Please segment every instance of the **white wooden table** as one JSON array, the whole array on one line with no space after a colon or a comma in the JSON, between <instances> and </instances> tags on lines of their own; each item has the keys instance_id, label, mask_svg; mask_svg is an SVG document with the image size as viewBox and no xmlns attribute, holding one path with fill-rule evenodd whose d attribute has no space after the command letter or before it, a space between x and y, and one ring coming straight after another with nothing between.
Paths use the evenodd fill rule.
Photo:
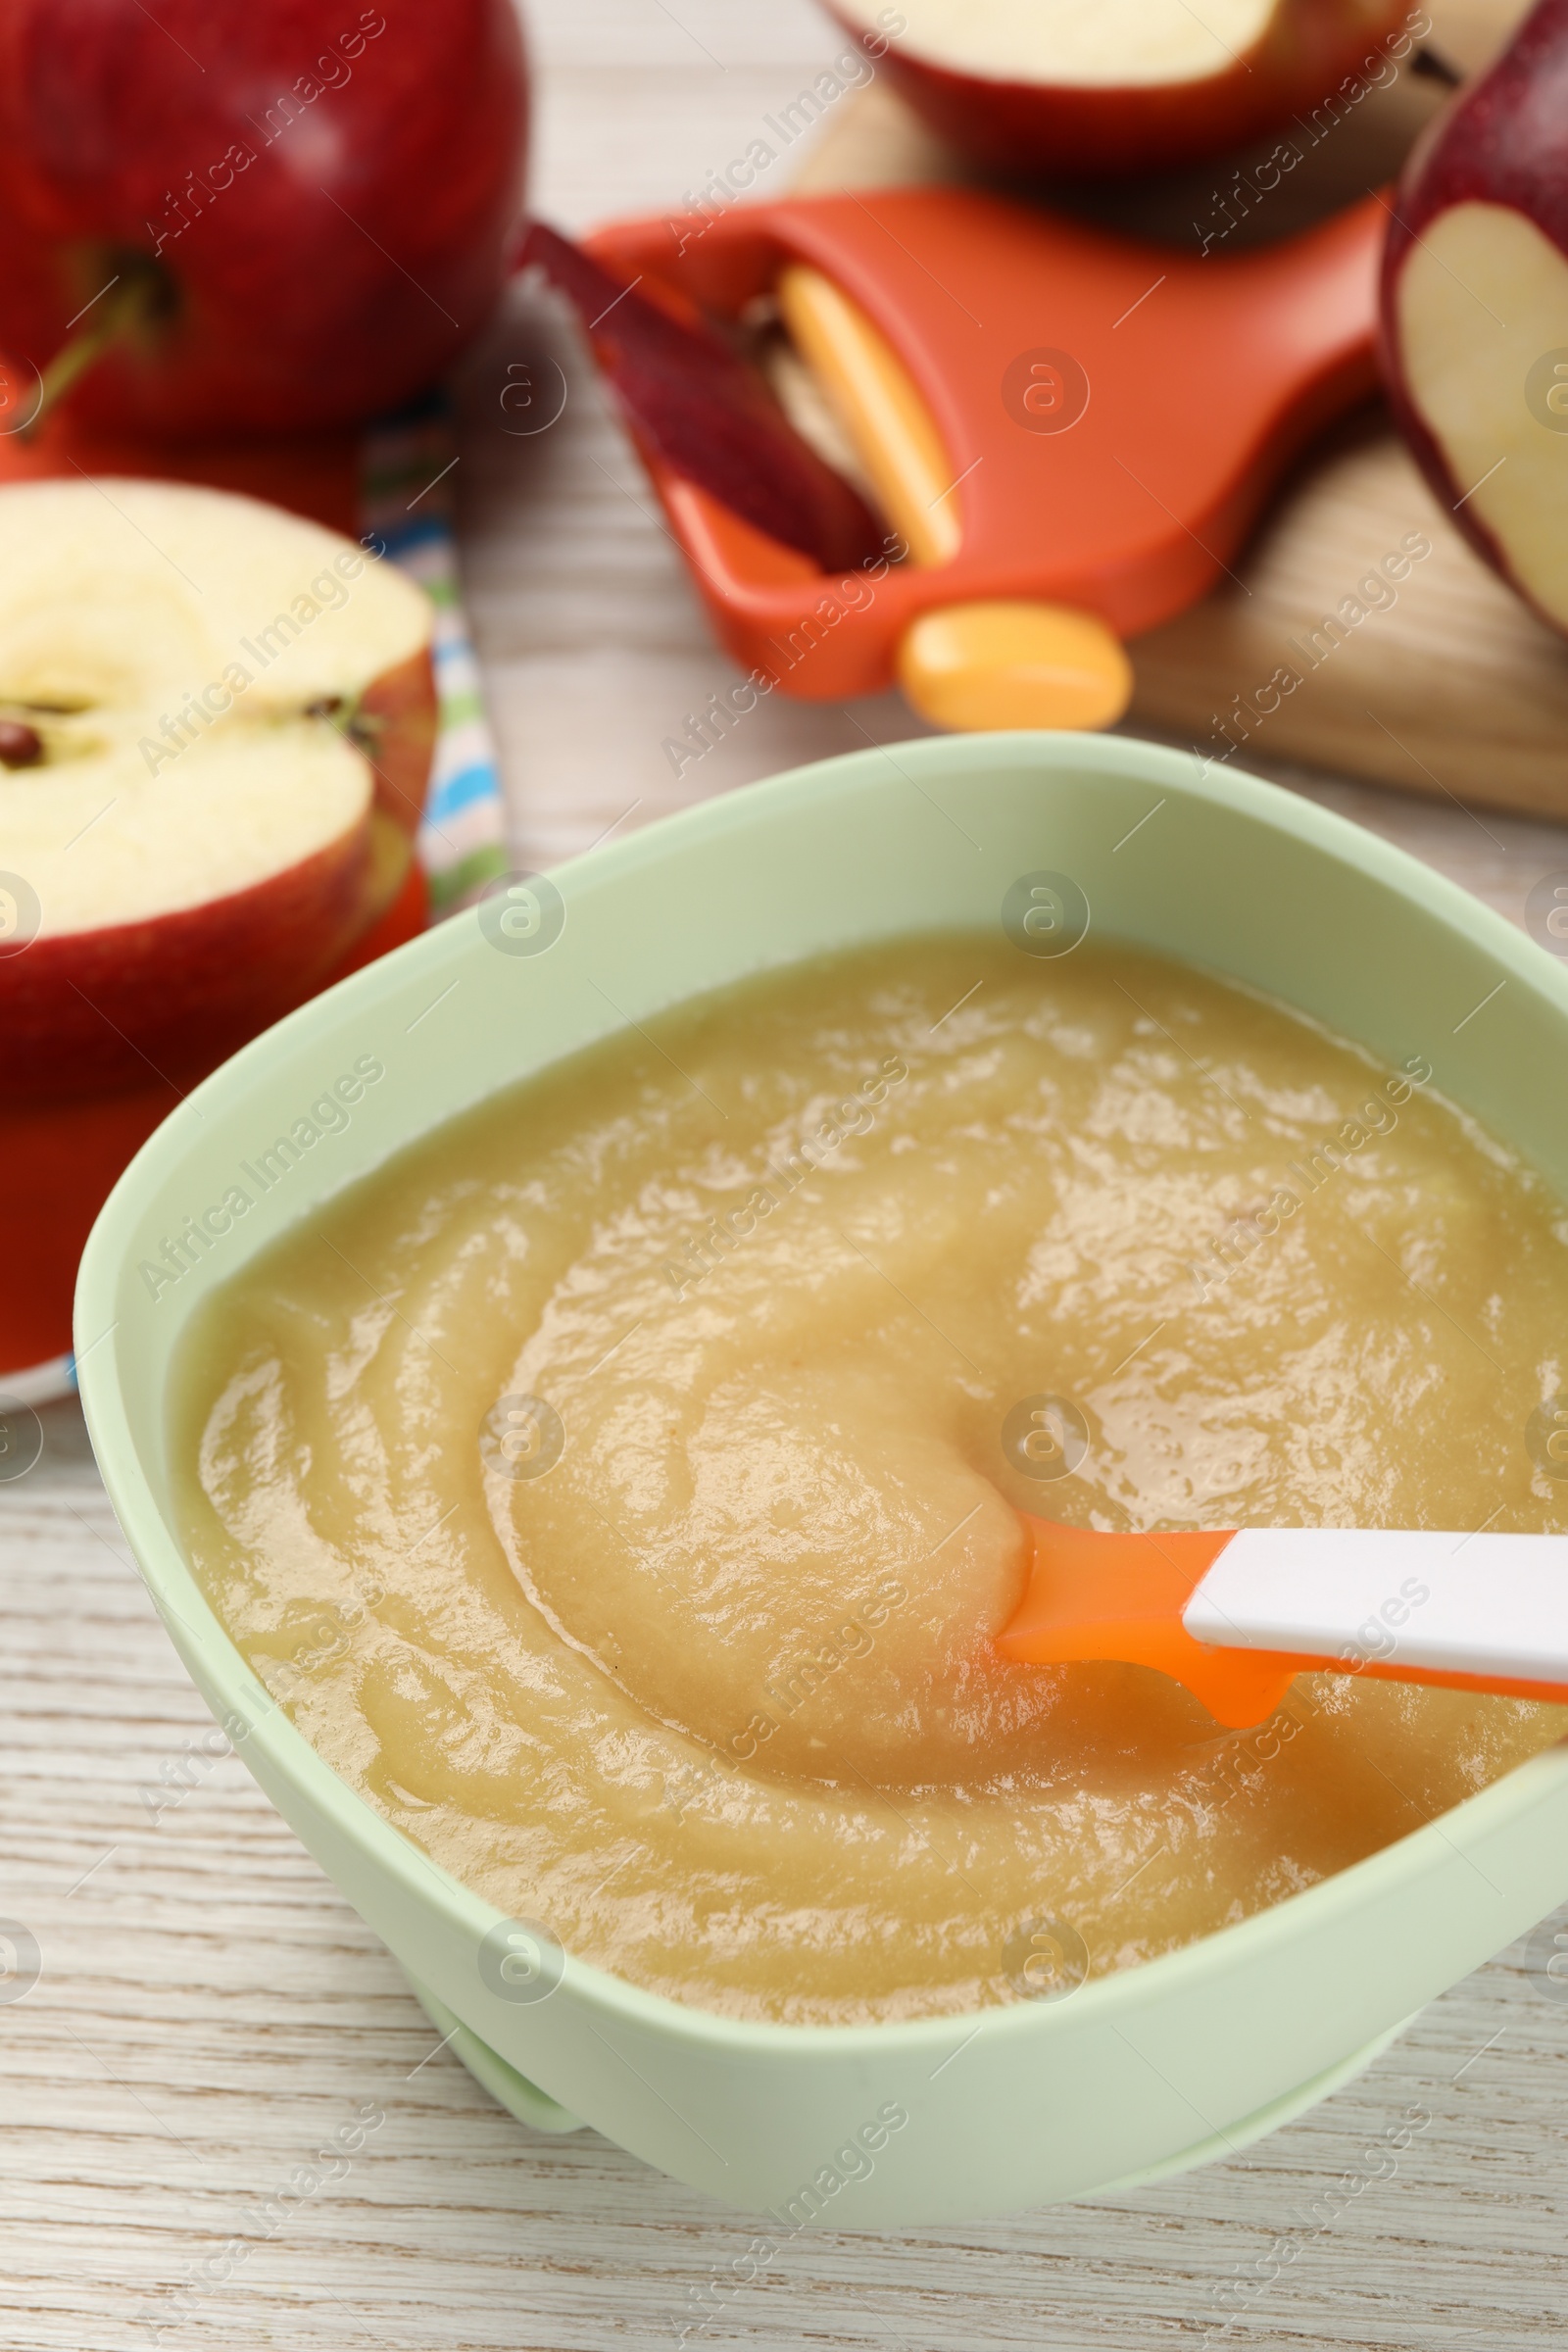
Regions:
<instances>
[{"instance_id":1,"label":"white wooden table","mask_svg":"<svg viewBox=\"0 0 1568 2352\"><path fill-rule=\"evenodd\" d=\"M9 2352L121 2352L126 2346L293 2352L550 2352L675 2342L694 2287L745 2253L752 2226L586 2133L546 2139L512 2123L439 2045L389 1958L262 1798L238 1760L203 1753L209 1721L145 1598L98 1485L75 1407L48 1409L42 1461L0 1494L0 1912L36 1937L43 1973L24 1999L0 1982L0 2344ZM1280 2346L1524 2348L1568 2334L1568 2003L1519 1949L1500 1955L1434 2008L1357 2083L1244 2158L1133 2196L909 2236L814 2233L788 2248L777 2271L732 2295L702 2340L720 2346L1079 2347ZM470 366L461 482L468 593L509 777L519 858L535 864L797 760L916 731L894 697L843 710L769 700L678 780L662 745L732 672L713 647L635 465L557 327L517 305ZM804 86L836 44L806 0L534 0L538 204L564 225L678 199ZM1568 863L1563 832L1324 780L1285 779L1415 851L1516 919L1538 875ZM384 2117L345 2175L305 2195L287 2226L269 2233L259 2206L368 2102ZM509 363L564 361L570 395L559 424L532 439L509 434L500 396ZM1409 2107L1429 2116L1389 2177L1363 2152Z\"/></svg>"}]
</instances>

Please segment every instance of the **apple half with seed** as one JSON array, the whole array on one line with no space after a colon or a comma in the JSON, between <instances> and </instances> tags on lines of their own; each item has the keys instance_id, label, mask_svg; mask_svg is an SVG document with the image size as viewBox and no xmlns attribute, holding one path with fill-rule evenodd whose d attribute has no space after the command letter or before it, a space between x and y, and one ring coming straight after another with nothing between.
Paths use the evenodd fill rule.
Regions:
<instances>
[{"instance_id":1,"label":"apple half with seed","mask_svg":"<svg viewBox=\"0 0 1568 2352\"><path fill-rule=\"evenodd\" d=\"M251 498L160 481L75 478L0 488L0 1084L35 1096L77 1094L202 1070L308 996L395 898L407 875L435 732L431 605L415 583L341 535Z\"/></svg>"},{"instance_id":2,"label":"apple half with seed","mask_svg":"<svg viewBox=\"0 0 1568 2352\"><path fill-rule=\"evenodd\" d=\"M1541 0L1499 61L1449 107L1412 157L1399 188L1385 253L1381 297L1383 368L1396 417L1438 498L1480 554L1553 626L1568 633L1568 0Z\"/></svg>"},{"instance_id":3,"label":"apple half with seed","mask_svg":"<svg viewBox=\"0 0 1568 2352\"><path fill-rule=\"evenodd\" d=\"M1409 55L1408 0L902 0L896 13L873 0L831 0L833 12L941 137L983 167L1067 178L1146 174L1220 153L1322 105L1364 67L1382 75L1377 54Z\"/></svg>"}]
</instances>

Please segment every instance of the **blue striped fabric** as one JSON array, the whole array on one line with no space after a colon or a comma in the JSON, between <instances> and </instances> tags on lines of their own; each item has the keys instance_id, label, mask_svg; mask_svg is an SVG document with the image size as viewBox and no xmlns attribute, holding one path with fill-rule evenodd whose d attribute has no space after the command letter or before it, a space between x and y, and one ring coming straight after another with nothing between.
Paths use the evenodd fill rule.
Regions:
<instances>
[{"instance_id":1,"label":"blue striped fabric","mask_svg":"<svg viewBox=\"0 0 1568 2352\"><path fill-rule=\"evenodd\" d=\"M362 508L366 531L374 532L388 555L424 586L436 609L434 656L440 706L440 732L417 851L429 884L432 912L436 917L466 902L507 865L504 798L476 662L458 590L450 491L457 459L445 403L434 400L371 428L367 437L362 477Z\"/></svg>"}]
</instances>

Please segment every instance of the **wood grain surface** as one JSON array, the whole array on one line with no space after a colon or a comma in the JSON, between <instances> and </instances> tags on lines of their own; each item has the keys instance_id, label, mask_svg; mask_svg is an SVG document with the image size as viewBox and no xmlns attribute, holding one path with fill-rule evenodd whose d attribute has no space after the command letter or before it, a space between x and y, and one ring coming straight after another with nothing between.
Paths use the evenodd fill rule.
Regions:
<instances>
[{"instance_id":1,"label":"wood grain surface","mask_svg":"<svg viewBox=\"0 0 1568 2352\"><path fill-rule=\"evenodd\" d=\"M1134 2195L909 2235L813 2231L754 2283L741 2284L752 2224L651 2172L590 2132L550 2139L513 2124L440 2046L391 1962L260 1794L236 1757L212 1753L210 1719L170 1648L103 1499L74 1406L43 1413L43 1458L0 1497L0 1914L36 1939L42 1974L0 1981L0 2336L3 2352L590 2352L676 2343L696 2290L726 2279L698 2344L934 2352L1136 2352L1390 2347L1412 2352L1508 2352L1562 2342L1568 2299L1568 2004L1522 1943L1430 2008L1362 2080L1243 2158ZM713 648L645 484L554 313L519 296L468 368L461 469L468 593L509 778L519 859L542 864L677 806L810 757L917 732L894 698L834 710L766 702L701 762L672 760L684 715L736 674ZM535 0L540 204L565 225L679 199L813 77L837 41L806 2ZM1538 877L1568 866L1568 837L1556 828L1276 766L1270 772L1413 850L1517 918ZM549 430L518 436L509 367L546 380L565 369L566 408ZM315 2152L359 2118L365 2144L334 2180ZM284 2226L270 2227L265 2201L293 2180L297 2201ZM1387 2132L1413 2127L1391 2165Z\"/></svg>"}]
</instances>

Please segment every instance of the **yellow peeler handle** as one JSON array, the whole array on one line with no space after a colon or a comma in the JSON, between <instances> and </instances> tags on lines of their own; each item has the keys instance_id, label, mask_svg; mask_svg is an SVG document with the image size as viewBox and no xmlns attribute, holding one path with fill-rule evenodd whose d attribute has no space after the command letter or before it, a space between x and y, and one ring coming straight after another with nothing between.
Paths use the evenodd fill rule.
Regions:
<instances>
[{"instance_id":1,"label":"yellow peeler handle","mask_svg":"<svg viewBox=\"0 0 1568 2352\"><path fill-rule=\"evenodd\" d=\"M1131 665L1120 642L1099 617L1073 608L1026 600L988 600L950 605L924 612L906 633L898 652L898 680L915 711L941 728L964 731L1032 727L1099 729L1124 712L1134 686ZM791 338L838 414L879 501L919 566L934 568L951 562L961 544L961 520L948 453L919 392L883 336L840 288L818 271L798 263L783 270L775 292Z\"/></svg>"},{"instance_id":2,"label":"yellow peeler handle","mask_svg":"<svg viewBox=\"0 0 1568 2352\"><path fill-rule=\"evenodd\" d=\"M955 732L1019 728L1101 729L1121 717L1131 698L1134 674L1122 644L1098 616L1068 607L1012 600L968 602L927 611L906 629L896 658L899 682L911 706L933 724Z\"/></svg>"}]
</instances>

